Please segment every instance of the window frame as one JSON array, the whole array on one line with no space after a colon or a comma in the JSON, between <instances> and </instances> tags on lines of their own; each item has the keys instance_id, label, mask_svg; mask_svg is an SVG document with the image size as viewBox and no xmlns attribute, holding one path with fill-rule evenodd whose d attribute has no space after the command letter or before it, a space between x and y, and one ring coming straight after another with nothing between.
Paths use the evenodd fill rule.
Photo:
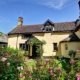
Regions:
<instances>
[{"instance_id":1,"label":"window frame","mask_svg":"<svg viewBox=\"0 0 80 80\"><path fill-rule=\"evenodd\" d=\"M68 50L68 44L65 44L65 50Z\"/></svg>"},{"instance_id":2,"label":"window frame","mask_svg":"<svg viewBox=\"0 0 80 80\"><path fill-rule=\"evenodd\" d=\"M44 29L47 31L53 31L53 26L51 25L46 25Z\"/></svg>"},{"instance_id":3,"label":"window frame","mask_svg":"<svg viewBox=\"0 0 80 80\"><path fill-rule=\"evenodd\" d=\"M58 44L57 43L53 43L53 51L58 51Z\"/></svg>"},{"instance_id":4,"label":"window frame","mask_svg":"<svg viewBox=\"0 0 80 80\"><path fill-rule=\"evenodd\" d=\"M19 49L26 51L28 51L29 48L28 44L22 43L19 44Z\"/></svg>"}]
</instances>

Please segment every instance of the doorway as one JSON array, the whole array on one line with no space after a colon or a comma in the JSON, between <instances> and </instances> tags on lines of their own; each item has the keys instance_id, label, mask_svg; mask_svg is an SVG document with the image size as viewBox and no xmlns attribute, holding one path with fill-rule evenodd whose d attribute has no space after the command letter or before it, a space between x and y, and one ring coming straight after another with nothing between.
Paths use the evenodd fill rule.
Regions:
<instances>
[{"instance_id":1,"label":"doorway","mask_svg":"<svg viewBox=\"0 0 80 80\"><path fill-rule=\"evenodd\" d=\"M32 47L32 58L37 58L38 57L37 53L38 55L37 51L37 47L38 46L34 45Z\"/></svg>"}]
</instances>

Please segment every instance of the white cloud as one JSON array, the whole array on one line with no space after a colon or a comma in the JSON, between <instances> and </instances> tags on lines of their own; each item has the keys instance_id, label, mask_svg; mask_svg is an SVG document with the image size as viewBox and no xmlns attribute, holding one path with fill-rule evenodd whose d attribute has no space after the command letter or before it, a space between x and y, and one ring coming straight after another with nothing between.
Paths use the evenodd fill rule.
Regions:
<instances>
[{"instance_id":1,"label":"white cloud","mask_svg":"<svg viewBox=\"0 0 80 80\"><path fill-rule=\"evenodd\" d=\"M48 7L58 9L62 9L67 2L69 0L39 0L41 1L35 0L36 1L40 4Z\"/></svg>"},{"instance_id":2,"label":"white cloud","mask_svg":"<svg viewBox=\"0 0 80 80\"><path fill-rule=\"evenodd\" d=\"M41 5L52 8L58 9L62 9L69 0L28 0L30 1L24 0L1 0L0 3L0 4L4 5L3 4L13 3L20 2L25 2L25 3L29 2L29 1L34 3L37 4Z\"/></svg>"}]
</instances>

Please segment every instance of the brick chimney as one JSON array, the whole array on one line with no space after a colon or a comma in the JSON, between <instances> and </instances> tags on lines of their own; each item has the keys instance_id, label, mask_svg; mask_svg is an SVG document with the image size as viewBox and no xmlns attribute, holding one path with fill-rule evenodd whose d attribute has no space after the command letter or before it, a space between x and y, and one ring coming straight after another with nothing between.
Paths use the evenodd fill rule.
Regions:
<instances>
[{"instance_id":1,"label":"brick chimney","mask_svg":"<svg viewBox=\"0 0 80 80\"><path fill-rule=\"evenodd\" d=\"M22 26L23 24L23 18L22 17L18 17L18 26Z\"/></svg>"}]
</instances>

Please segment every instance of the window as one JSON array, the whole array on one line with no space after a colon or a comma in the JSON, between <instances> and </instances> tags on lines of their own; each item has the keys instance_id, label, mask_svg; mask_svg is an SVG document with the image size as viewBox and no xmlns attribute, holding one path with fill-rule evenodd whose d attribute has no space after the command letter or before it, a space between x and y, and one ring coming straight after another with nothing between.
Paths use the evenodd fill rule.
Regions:
<instances>
[{"instance_id":1,"label":"window","mask_svg":"<svg viewBox=\"0 0 80 80\"><path fill-rule=\"evenodd\" d=\"M52 29L50 28L46 28L46 31L52 31Z\"/></svg>"},{"instance_id":2,"label":"window","mask_svg":"<svg viewBox=\"0 0 80 80\"><path fill-rule=\"evenodd\" d=\"M24 50L28 51L29 50L29 46L30 45L26 44L26 49Z\"/></svg>"},{"instance_id":3,"label":"window","mask_svg":"<svg viewBox=\"0 0 80 80\"><path fill-rule=\"evenodd\" d=\"M26 44L22 44L24 43L20 44L20 46L19 46L21 50L25 50L28 51L28 45Z\"/></svg>"},{"instance_id":4,"label":"window","mask_svg":"<svg viewBox=\"0 0 80 80\"><path fill-rule=\"evenodd\" d=\"M57 43L53 43L53 51L57 51L58 50Z\"/></svg>"},{"instance_id":5,"label":"window","mask_svg":"<svg viewBox=\"0 0 80 80\"><path fill-rule=\"evenodd\" d=\"M48 25L50 26L46 26L46 31L52 31L52 26Z\"/></svg>"},{"instance_id":6,"label":"window","mask_svg":"<svg viewBox=\"0 0 80 80\"><path fill-rule=\"evenodd\" d=\"M26 39L27 37L24 35L22 35L22 39Z\"/></svg>"},{"instance_id":7,"label":"window","mask_svg":"<svg viewBox=\"0 0 80 80\"><path fill-rule=\"evenodd\" d=\"M65 44L65 50L68 50L68 46L69 45Z\"/></svg>"}]
</instances>

